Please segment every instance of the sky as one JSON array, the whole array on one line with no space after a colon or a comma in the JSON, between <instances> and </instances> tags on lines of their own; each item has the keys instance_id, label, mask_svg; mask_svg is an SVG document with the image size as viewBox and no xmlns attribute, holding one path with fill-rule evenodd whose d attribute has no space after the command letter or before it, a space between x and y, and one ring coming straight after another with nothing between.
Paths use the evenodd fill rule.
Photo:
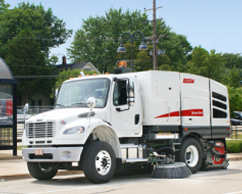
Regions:
<instances>
[{"instance_id":1,"label":"sky","mask_svg":"<svg viewBox=\"0 0 242 194\"><path fill-rule=\"evenodd\" d=\"M202 0L156 0L156 7L162 7L161 9L157 9L157 18L163 18L168 26L169 25L174 33L185 35L193 47L201 45L201 47L209 51L214 48L219 53L242 53L242 0ZM65 1L63 0L26 0L24 1L37 5L41 3L46 11L50 7L54 15L63 20L66 24L66 29L72 29L73 31L72 37L64 44L57 48L51 49L51 54L57 55L61 64L63 54L67 56L67 48L69 48L74 39L75 32L82 27L82 20L86 19L90 16L102 16L111 8L117 9L122 8L123 11L130 10L130 11L139 10L143 13L145 8L148 9L153 7L153 0L71 0ZM10 4L12 9L24 0L5 0L5 2ZM152 11L147 11L150 20L152 20Z\"/></svg>"}]
</instances>

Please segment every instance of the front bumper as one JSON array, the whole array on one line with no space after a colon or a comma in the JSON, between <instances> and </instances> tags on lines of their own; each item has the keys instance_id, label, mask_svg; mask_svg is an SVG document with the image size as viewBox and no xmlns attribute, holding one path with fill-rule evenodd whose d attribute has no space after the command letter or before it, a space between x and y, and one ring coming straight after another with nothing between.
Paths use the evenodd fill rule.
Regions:
<instances>
[{"instance_id":1,"label":"front bumper","mask_svg":"<svg viewBox=\"0 0 242 194\"><path fill-rule=\"evenodd\" d=\"M59 147L55 148L51 147L39 147L41 148L22 148L22 156L24 160L31 162L76 162L80 161L80 159L83 149L83 147ZM43 152L39 155L37 155L35 154L37 149L42 151Z\"/></svg>"}]
</instances>

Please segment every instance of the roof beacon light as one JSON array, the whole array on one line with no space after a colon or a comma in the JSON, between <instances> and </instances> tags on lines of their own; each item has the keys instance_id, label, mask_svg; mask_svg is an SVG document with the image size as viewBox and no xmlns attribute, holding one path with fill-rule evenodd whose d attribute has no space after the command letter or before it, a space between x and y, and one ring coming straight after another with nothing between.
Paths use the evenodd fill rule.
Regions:
<instances>
[{"instance_id":1,"label":"roof beacon light","mask_svg":"<svg viewBox=\"0 0 242 194\"><path fill-rule=\"evenodd\" d=\"M126 61L119 61L119 68L126 67L127 67Z\"/></svg>"}]
</instances>

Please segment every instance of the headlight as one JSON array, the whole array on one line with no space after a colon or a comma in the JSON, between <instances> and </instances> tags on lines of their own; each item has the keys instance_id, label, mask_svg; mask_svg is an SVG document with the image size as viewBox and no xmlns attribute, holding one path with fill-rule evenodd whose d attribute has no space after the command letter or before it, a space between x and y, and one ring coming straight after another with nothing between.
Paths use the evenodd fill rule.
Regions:
<instances>
[{"instance_id":1,"label":"headlight","mask_svg":"<svg viewBox=\"0 0 242 194\"><path fill-rule=\"evenodd\" d=\"M73 127L65 130L63 133L64 134L80 134L84 132L84 127L80 126L76 126L78 127Z\"/></svg>"}]
</instances>

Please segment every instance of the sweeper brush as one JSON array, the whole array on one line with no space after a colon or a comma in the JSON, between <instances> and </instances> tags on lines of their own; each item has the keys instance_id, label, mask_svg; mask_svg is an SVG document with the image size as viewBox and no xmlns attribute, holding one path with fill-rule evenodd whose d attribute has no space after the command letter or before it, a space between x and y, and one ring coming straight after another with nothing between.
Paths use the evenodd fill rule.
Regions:
<instances>
[{"instance_id":1,"label":"sweeper brush","mask_svg":"<svg viewBox=\"0 0 242 194\"><path fill-rule=\"evenodd\" d=\"M151 176L154 178L160 178L171 179L184 178L190 176L192 173L188 167L187 167L185 163L180 162L176 162L172 164L165 164L155 165L155 167L153 171Z\"/></svg>"}]
</instances>

